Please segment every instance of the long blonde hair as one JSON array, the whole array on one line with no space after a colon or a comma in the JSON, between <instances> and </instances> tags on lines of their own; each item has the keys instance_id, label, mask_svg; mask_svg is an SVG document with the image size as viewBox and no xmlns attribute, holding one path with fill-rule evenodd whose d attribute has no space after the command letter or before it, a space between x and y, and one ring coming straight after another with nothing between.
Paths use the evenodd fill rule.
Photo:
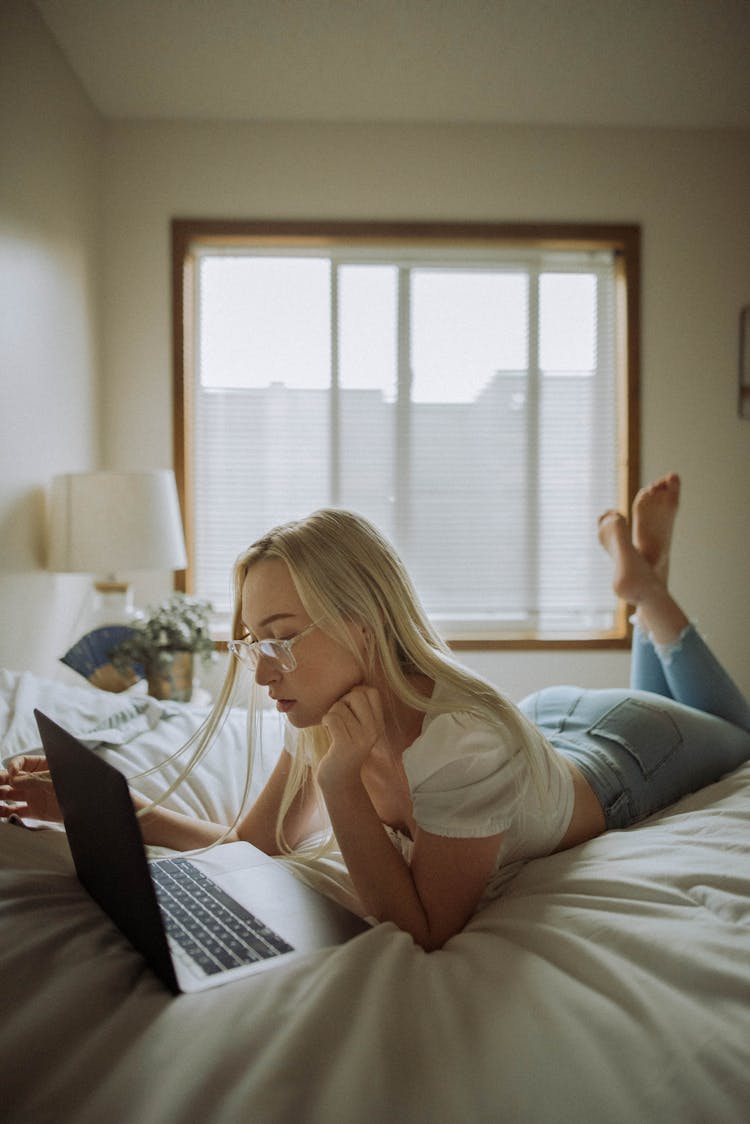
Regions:
<instances>
[{"instance_id":1,"label":"long blonde hair","mask_svg":"<svg viewBox=\"0 0 750 1124\"><path fill-rule=\"evenodd\" d=\"M538 738L529 736L533 727L523 715L489 683L457 662L430 622L406 570L392 545L374 525L354 511L326 507L303 519L283 524L269 531L236 560L233 573L234 601L231 637L239 640L247 634L242 618L242 591L248 572L261 561L273 559L285 562L306 613L320 628L349 649L361 663L365 681L377 667L393 695L408 706L429 715L462 711L494 727L529 755L533 776L539 778L539 763L533 750ZM279 854L320 857L336 843L330 835L316 847L295 851L284 837L283 825L287 812L303 786L312 782L322 810L323 802L315 781L316 765L329 747L329 738L324 726L300 729L275 829ZM170 793L199 761L219 733L236 693L238 664L232 659L212 713L194 738L195 750L184 773L170 788ZM249 712L248 774L245 786L245 800L250 789L252 763L260 732L258 688L254 684ZM368 639L366 661L354 643L348 624L361 624ZM428 698L412 684L418 675L440 684L440 691ZM242 807L226 835L237 825L242 813Z\"/></svg>"}]
</instances>

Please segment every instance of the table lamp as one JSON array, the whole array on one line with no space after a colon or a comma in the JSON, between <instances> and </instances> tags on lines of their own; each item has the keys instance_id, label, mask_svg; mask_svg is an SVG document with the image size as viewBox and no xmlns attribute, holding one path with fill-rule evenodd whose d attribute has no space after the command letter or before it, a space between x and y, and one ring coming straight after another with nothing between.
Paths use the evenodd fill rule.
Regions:
<instances>
[{"instance_id":1,"label":"table lamp","mask_svg":"<svg viewBox=\"0 0 750 1124\"><path fill-rule=\"evenodd\" d=\"M129 585L116 577L118 572L137 570L178 570L186 567L187 560L174 474L171 470L128 472L107 471L64 474L53 478L49 515L49 545L47 569L58 572L92 573L97 576L93 589L100 599L102 612L122 621L133 615L132 593Z\"/></svg>"}]
</instances>

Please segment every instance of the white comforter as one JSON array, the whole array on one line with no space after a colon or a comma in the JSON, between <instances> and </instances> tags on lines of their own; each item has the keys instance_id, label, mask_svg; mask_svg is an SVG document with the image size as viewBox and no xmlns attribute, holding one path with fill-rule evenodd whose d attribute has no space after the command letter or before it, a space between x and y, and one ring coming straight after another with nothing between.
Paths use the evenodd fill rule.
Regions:
<instances>
[{"instance_id":1,"label":"white comforter","mask_svg":"<svg viewBox=\"0 0 750 1124\"><path fill-rule=\"evenodd\" d=\"M636 828L609 834L576 849L528 864L506 890L441 951L427 956L391 924L381 925L345 945L201 995L172 998L76 882L64 833L0 826L0 1057L0 1117L32 1123L236 1124L240 1121L339 1124L494 1122L744 1124L750 1119L750 765ZM165 755L201 719L189 707L143 708L133 738L115 713L125 700L84 689L85 701L59 685L5 672L0 678L2 757L34 743L29 702L97 741L103 727L124 733L119 753L129 770ZM221 745L172 805L216 814L228 810L242 789L244 716L237 711L225 730Z\"/></svg>"}]
</instances>

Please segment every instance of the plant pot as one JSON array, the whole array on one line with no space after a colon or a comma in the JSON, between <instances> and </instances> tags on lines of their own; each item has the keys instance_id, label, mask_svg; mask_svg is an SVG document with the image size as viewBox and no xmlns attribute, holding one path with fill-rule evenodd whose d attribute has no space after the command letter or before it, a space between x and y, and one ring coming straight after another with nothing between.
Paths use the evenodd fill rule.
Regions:
<instances>
[{"instance_id":1,"label":"plant pot","mask_svg":"<svg viewBox=\"0 0 750 1124\"><path fill-rule=\"evenodd\" d=\"M148 675L148 693L154 698L164 700L170 699L175 701L188 702L192 698L193 682L193 653L188 651L178 651L162 655L159 668L150 671Z\"/></svg>"}]
</instances>

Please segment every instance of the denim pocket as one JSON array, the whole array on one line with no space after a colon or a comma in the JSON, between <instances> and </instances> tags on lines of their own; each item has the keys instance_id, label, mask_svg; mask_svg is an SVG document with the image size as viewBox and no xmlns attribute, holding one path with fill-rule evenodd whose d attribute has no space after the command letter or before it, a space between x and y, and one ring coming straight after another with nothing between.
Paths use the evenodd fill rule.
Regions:
<instances>
[{"instance_id":1,"label":"denim pocket","mask_svg":"<svg viewBox=\"0 0 750 1124\"><path fill-rule=\"evenodd\" d=\"M632 699L627 699L617 704L592 726L588 731L591 735L603 737L620 745L635 760L644 776L651 777L682 745L682 734L670 714L660 707Z\"/></svg>"}]
</instances>

